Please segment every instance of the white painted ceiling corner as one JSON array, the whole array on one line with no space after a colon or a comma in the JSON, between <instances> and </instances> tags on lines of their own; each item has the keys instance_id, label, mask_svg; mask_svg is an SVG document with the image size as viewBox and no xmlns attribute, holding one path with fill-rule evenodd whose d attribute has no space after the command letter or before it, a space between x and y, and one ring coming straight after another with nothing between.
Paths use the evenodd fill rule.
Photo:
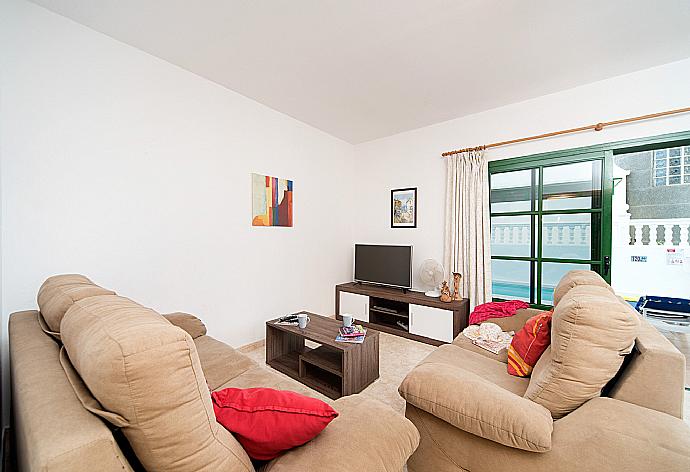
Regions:
<instances>
[{"instance_id":1,"label":"white painted ceiling corner","mask_svg":"<svg viewBox=\"0 0 690 472\"><path fill-rule=\"evenodd\" d=\"M690 2L686 0L579 0L575 2L544 0L378 0L253 0L31 0L43 7L197 74L346 141L355 144L674 61L690 56Z\"/></svg>"}]
</instances>

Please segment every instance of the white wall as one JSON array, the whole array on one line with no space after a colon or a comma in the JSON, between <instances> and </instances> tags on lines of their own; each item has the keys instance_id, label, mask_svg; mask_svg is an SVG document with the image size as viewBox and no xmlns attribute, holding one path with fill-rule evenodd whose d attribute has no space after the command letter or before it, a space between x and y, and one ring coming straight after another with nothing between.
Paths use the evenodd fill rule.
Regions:
<instances>
[{"instance_id":1,"label":"white wall","mask_svg":"<svg viewBox=\"0 0 690 472\"><path fill-rule=\"evenodd\" d=\"M6 1L0 16L0 138L2 206L2 325L12 311L36 308L35 295L42 281L51 274L77 272L161 312L180 310L200 315L213 336L237 346L263 338L265 319L303 308L327 314L334 311L334 284L351 279L351 208L346 197L352 170L353 146L179 68L27 2ZM294 179L294 228L251 228L251 172Z\"/></svg>"},{"instance_id":2,"label":"white wall","mask_svg":"<svg viewBox=\"0 0 690 472\"><path fill-rule=\"evenodd\" d=\"M612 259L618 261L617 266L620 269L612 273L611 285L619 295L637 300L640 296L647 295L688 298L690 283L690 247L674 247L651 245L644 245L636 246L632 245L618 246L612 248ZM669 265L667 261L667 252L668 248L683 253L683 263L678 265ZM647 257L645 261L632 261L631 256L640 256Z\"/></svg>"},{"instance_id":3,"label":"white wall","mask_svg":"<svg viewBox=\"0 0 690 472\"><path fill-rule=\"evenodd\" d=\"M591 84L381 139L356 146L357 164L357 213L354 241L377 243L410 243L414 245L414 271L427 257L443 261L444 204L446 171L445 160L439 156L444 151L483 144L637 115L690 106L690 59ZM487 155L491 160L508 158L561 149L566 149L633 138L690 130L690 113L623 126L608 128L601 132L588 132L487 150ZM390 229L390 189L401 187L418 187L418 229ZM481 73L481 68L477 67L467 73Z\"/></svg>"}]
</instances>

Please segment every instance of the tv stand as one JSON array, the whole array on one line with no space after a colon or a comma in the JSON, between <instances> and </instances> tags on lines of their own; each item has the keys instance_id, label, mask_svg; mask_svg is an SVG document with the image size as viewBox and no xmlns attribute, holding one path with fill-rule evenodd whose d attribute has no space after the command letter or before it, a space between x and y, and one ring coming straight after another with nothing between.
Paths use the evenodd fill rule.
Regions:
<instances>
[{"instance_id":1,"label":"tv stand","mask_svg":"<svg viewBox=\"0 0 690 472\"><path fill-rule=\"evenodd\" d=\"M336 285L336 318L341 319L344 313L353 315L357 323L381 331L434 345L440 345L451 342L468 324L469 312L469 299L463 299L448 303L442 302L437 298L428 297L422 293L404 289L385 287L352 282Z\"/></svg>"},{"instance_id":2,"label":"tv stand","mask_svg":"<svg viewBox=\"0 0 690 472\"><path fill-rule=\"evenodd\" d=\"M359 281L356 281L351 283L357 286L365 286L383 288L393 290L398 290L402 291L403 294L406 294L411 289L400 287L388 287L384 285L379 285L372 283L363 282ZM345 285L347 284L342 284Z\"/></svg>"}]
</instances>

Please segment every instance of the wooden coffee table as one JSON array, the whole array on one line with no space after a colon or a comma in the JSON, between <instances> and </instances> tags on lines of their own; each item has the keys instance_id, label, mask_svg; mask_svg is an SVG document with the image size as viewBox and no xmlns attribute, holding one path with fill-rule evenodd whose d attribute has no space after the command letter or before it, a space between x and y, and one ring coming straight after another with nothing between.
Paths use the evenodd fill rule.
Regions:
<instances>
[{"instance_id":1,"label":"wooden coffee table","mask_svg":"<svg viewBox=\"0 0 690 472\"><path fill-rule=\"evenodd\" d=\"M341 322L329 317L308 313L311 320L305 329L294 326L276 324L276 319L266 322L266 364L333 399L360 392L379 377L379 332L369 328L362 344L335 342ZM306 339L321 345L311 349L305 345Z\"/></svg>"}]
</instances>

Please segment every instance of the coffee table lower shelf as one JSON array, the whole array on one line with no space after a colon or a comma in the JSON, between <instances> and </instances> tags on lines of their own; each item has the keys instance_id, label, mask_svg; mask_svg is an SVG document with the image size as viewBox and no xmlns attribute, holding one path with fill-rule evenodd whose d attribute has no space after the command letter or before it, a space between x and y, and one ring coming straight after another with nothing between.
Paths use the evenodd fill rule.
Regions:
<instances>
[{"instance_id":1,"label":"coffee table lower shelf","mask_svg":"<svg viewBox=\"0 0 690 472\"><path fill-rule=\"evenodd\" d=\"M305 348L304 352L294 351L290 352L268 362L269 366L295 379L332 399L336 399L342 397L342 374L339 375L331 371L324 369L317 365L305 361L302 356L313 349Z\"/></svg>"}]
</instances>

